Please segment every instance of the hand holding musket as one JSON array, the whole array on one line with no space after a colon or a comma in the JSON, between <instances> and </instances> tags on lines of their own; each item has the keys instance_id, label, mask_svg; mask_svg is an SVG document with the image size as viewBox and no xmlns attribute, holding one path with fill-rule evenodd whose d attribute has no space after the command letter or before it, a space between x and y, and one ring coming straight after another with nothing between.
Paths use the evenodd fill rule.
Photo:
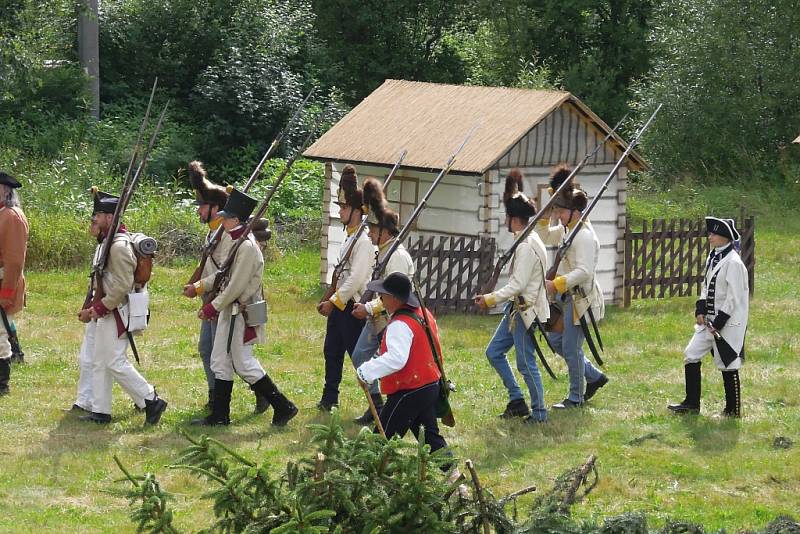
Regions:
<instances>
[{"instance_id":1,"label":"hand holding musket","mask_svg":"<svg viewBox=\"0 0 800 534\"><path fill-rule=\"evenodd\" d=\"M97 262L93 267L90 277L89 286L83 308L88 308L102 299L105 295L102 280L102 276L107 264L112 244L120 225L122 216L126 210L135 189L143 173L161 127L170 102L164 106L145 152L133 176L123 184L123 190L114 212L108 232L101 245L101 251ZM151 100L148 106L144 123L148 118L150 105L153 94L151 94ZM134 152L134 158L138 150L138 147Z\"/></svg>"},{"instance_id":2,"label":"hand holding musket","mask_svg":"<svg viewBox=\"0 0 800 534\"><path fill-rule=\"evenodd\" d=\"M477 129L479 125L475 125L466 135L460 146L456 150L450 157L445 166L436 177L431 185L404 225L402 229L390 246L381 260L374 267L371 279L375 280L380 278L387 265L389 260L394 253L411 230L413 223L419 216L421 212L427 205L427 203L433 191L449 172L454 164L457 156ZM374 291L366 290L360 299L360 303L364 304L371 301L374 297Z\"/></svg>"},{"instance_id":3,"label":"hand holding musket","mask_svg":"<svg viewBox=\"0 0 800 534\"><path fill-rule=\"evenodd\" d=\"M344 251L341 258L333 269L332 280L330 285L323 295L317 307L318 311L325 316L329 315L331 310L327 309L327 313L323 313L323 304L330 299L337 290L338 282L345 265L352 254L356 242L367 226L366 216L364 216L357 230ZM382 187L384 193L407 155L407 150L404 149L385 180Z\"/></svg>"},{"instance_id":4,"label":"hand holding musket","mask_svg":"<svg viewBox=\"0 0 800 534\"><path fill-rule=\"evenodd\" d=\"M262 169L266 162L280 143L285 135L294 124L300 115L306 104L316 89L312 89L300 104L290 120L279 133L270 145L258 164L241 190L245 194L250 188L260 174ZM202 246L200 263L191 276L186 285L193 284L197 282L202 276L203 271L208 260L218 244L222 236L223 228L219 227L207 242Z\"/></svg>"},{"instance_id":5,"label":"hand holding musket","mask_svg":"<svg viewBox=\"0 0 800 534\"><path fill-rule=\"evenodd\" d=\"M529 221L527 225L520 233L509 248L498 260L489 279L480 290L481 295L489 294L494 290L504 267L511 260L517 247L526 240L535 227L539 220L546 216L550 217L553 203L558 194L571 183L575 175L582 170L587 163L605 144L614 134L628 116L627 113L598 144L594 148L591 152L588 152L576 166L572 170L568 176L551 195L547 202ZM478 308L477 297L475 297Z\"/></svg>"},{"instance_id":6,"label":"hand holding musket","mask_svg":"<svg viewBox=\"0 0 800 534\"><path fill-rule=\"evenodd\" d=\"M285 165L284 169L269 188L268 192L266 197L247 223L243 233L233 244L226 259L216 274L212 288L208 295L209 302L214 299L230 275L230 271L237 252L242 243L248 238L257 222L265 213L274 194L289 173L293 165L297 159L310 144L325 114L323 111L317 119L315 126L307 136L301 146Z\"/></svg>"}]
</instances>

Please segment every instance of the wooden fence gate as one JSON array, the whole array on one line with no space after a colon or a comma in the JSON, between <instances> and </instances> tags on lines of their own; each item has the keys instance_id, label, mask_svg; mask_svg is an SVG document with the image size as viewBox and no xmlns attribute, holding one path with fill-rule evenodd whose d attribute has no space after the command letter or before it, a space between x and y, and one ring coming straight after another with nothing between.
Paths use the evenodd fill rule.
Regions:
<instances>
[{"instance_id":1,"label":"wooden fence gate","mask_svg":"<svg viewBox=\"0 0 800 534\"><path fill-rule=\"evenodd\" d=\"M709 252L705 220L673 219L669 221L658 219L650 222L644 221L641 231L635 231L626 222L625 237L625 251L624 306L628 307L633 299L699 295L704 276L705 263ZM741 234L741 247L740 254L748 272L750 294L753 295L755 262L754 217L746 218L742 215L735 225Z\"/></svg>"},{"instance_id":2,"label":"wooden fence gate","mask_svg":"<svg viewBox=\"0 0 800 534\"><path fill-rule=\"evenodd\" d=\"M415 263L416 272L426 304L436 315L451 312L478 313L472 299L491 274L496 247L495 240L490 238L459 236L420 236L409 240L408 250Z\"/></svg>"}]
</instances>

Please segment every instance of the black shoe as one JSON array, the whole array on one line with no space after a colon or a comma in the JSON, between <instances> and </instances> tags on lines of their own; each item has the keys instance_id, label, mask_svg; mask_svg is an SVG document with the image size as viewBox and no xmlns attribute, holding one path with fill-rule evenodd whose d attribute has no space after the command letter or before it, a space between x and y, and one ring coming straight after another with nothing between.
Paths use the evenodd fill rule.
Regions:
<instances>
[{"instance_id":1,"label":"black shoe","mask_svg":"<svg viewBox=\"0 0 800 534\"><path fill-rule=\"evenodd\" d=\"M206 417L191 420L191 425L213 426L230 424L230 404L233 385L233 381L228 381L216 379L214 389L209 391L211 395L212 390L213 392L213 403L211 413Z\"/></svg>"},{"instance_id":2,"label":"black shoe","mask_svg":"<svg viewBox=\"0 0 800 534\"><path fill-rule=\"evenodd\" d=\"M559 403L553 405L552 408L559 410L567 409L578 408L582 407L582 403L577 402L573 401L568 398L566 398Z\"/></svg>"},{"instance_id":3,"label":"black shoe","mask_svg":"<svg viewBox=\"0 0 800 534\"><path fill-rule=\"evenodd\" d=\"M666 407L674 413L679 414L700 414L700 406L698 405L687 404L685 400L683 402L675 404L670 404Z\"/></svg>"},{"instance_id":4,"label":"black shoe","mask_svg":"<svg viewBox=\"0 0 800 534\"><path fill-rule=\"evenodd\" d=\"M265 374L260 380L251 386L251 389L257 394L266 398L274 409L272 421L272 426L285 426L290 420L296 416L299 410L287 397L280 392L269 376Z\"/></svg>"},{"instance_id":5,"label":"black shoe","mask_svg":"<svg viewBox=\"0 0 800 534\"><path fill-rule=\"evenodd\" d=\"M145 399L145 424L154 425L158 423L164 411L167 409L168 402L158 397L157 394L154 394L154 399L152 400Z\"/></svg>"},{"instance_id":6,"label":"black shoe","mask_svg":"<svg viewBox=\"0 0 800 534\"><path fill-rule=\"evenodd\" d=\"M290 401L281 395L285 401L274 405L275 410L273 416L271 425L280 427L285 426L290 420L296 416L299 411L297 407Z\"/></svg>"},{"instance_id":7,"label":"black shoe","mask_svg":"<svg viewBox=\"0 0 800 534\"><path fill-rule=\"evenodd\" d=\"M70 409L70 412L76 413L91 414L91 410L82 407L74 403Z\"/></svg>"},{"instance_id":8,"label":"black shoe","mask_svg":"<svg viewBox=\"0 0 800 534\"><path fill-rule=\"evenodd\" d=\"M256 403L254 409L254 414L261 414L267 411L271 404L269 400L264 396L256 392L255 394Z\"/></svg>"},{"instance_id":9,"label":"black shoe","mask_svg":"<svg viewBox=\"0 0 800 534\"><path fill-rule=\"evenodd\" d=\"M516 399L508 403L504 412L499 415L500 418L505 419L510 419L516 417L526 417L530 416L530 411L524 399Z\"/></svg>"},{"instance_id":10,"label":"black shoe","mask_svg":"<svg viewBox=\"0 0 800 534\"><path fill-rule=\"evenodd\" d=\"M90 414L79 417L79 420L84 421L91 422L97 424L107 424L111 423L111 414L106 414L94 412L88 413Z\"/></svg>"},{"instance_id":11,"label":"black shoe","mask_svg":"<svg viewBox=\"0 0 800 534\"><path fill-rule=\"evenodd\" d=\"M335 408L338 408L338 403L332 403L320 400L315 406L319 409L318 410L329 413Z\"/></svg>"},{"instance_id":12,"label":"black shoe","mask_svg":"<svg viewBox=\"0 0 800 534\"><path fill-rule=\"evenodd\" d=\"M603 374L596 381L586 384L584 396L584 402L590 400L595 394L598 390L607 384L609 380L607 376Z\"/></svg>"},{"instance_id":13,"label":"black shoe","mask_svg":"<svg viewBox=\"0 0 800 534\"><path fill-rule=\"evenodd\" d=\"M0 396L3 396L9 394L10 366L10 362L9 359L0 359Z\"/></svg>"},{"instance_id":14,"label":"black shoe","mask_svg":"<svg viewBox=\"0 0 800 534\"><path fill-rule=\"evenodd\" d=\"M529 425L537 425L546 424L547 420L536 419L531 416L527 416L523 421L524 424Z\"/></svg>"}]
</instances>

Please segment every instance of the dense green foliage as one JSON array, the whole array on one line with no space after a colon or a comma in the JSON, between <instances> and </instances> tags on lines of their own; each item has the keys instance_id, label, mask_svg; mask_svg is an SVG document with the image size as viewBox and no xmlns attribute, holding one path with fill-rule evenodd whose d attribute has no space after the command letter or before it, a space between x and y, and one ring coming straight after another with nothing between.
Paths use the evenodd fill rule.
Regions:
<instances>
[{"instance_id":1,"label":"dense green foliage","mask_svg":"<svg viewBox=\"0 0 800 534\"><path fill-rule=\"evenodd\" d=\"M539 0L395 2L236 0L113 0L101 3L100 36L102 122L96 126L87 123L83 77L76 64L76 28L74 4L69 1L4 0L0 22L0 142L59 159L72 146L85 142L97 147L102 161L121 167L151 82L159 76L161 101L172 98L172 110L151 173L166 182L191 157L207 160L213 173L246 175L252 163L241 158L259 151L269 143L306 92L317 86L317 97L301 123L290 134L280 154L287 155L326 105L333 121L389 77L439 82L569 89L611 124L632 108L645 117L658 101L666 104L642 148L661 183L671 183L681 176L739 178L744 174L785 184L796 180L800 149L780 149L800 131L800 87L794 82L800 65L800 46L797 33L800 15L793 0L765 1ZM780 153L782 167L773 167Z\"/></svg>"}]
</instances>

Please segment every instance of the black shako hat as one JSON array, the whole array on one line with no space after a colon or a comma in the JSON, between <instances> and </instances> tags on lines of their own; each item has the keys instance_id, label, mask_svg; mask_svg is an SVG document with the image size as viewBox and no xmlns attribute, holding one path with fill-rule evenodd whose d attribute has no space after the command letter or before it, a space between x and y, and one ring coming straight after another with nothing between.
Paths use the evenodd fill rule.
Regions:
<instances>
[{"instance_id":1,"label":"black shako hat","mask_svg":"<svg viewBox=\"0 0 800 534\"><path fill-rule=\"evenodd\" d=\"M237 218L243 223L247 221L255 208L257 204L257 200L242 192L234 188L231 191L228 199L222 211L218 212L218 216L225 218Z\"/></svg>"},{"instance_id":2,"label":"black shako hat","mask_svg":"<svg viewBox=\"0 0 800 534\"><path fill-rule=\"evenodd\" d=\"M732 241L737 241L741 239L741 235L736 228L734 219L725 219L708 216L705 219L707 232L716 234L727 238Z\"/></svg>"},{"instance_id":3,"label":"black shako hat","mask_svg":"<svg viewBox=\"0 0 800 534\"><path fill-rule=\"evenodd\" d=\"M389 294L403 302L407 305L415 308L420 307L420 303L416 296L414 295L411 280L403 273L396 272L389 275L384 280L374 280L368 283L367 289L380 293Z\"/></svg>"},{"instance_id":4,"label":"black shako hat","mask_svg":"<svg viewBox=\"0 0 800 534\"><path fill-rule=\"evenodd\" d=\"M5 185L11 188L20 188L21 184L12 176L3 171L0 171L0 184Z\"/></svg>"},{"instance_id":5,"label":"black shako hat","mask_svg":"<svg viewBox=\"0 0 800 534\"><path fill-rule=\"evenodd\" d=\"M102 213L113 214L115 211L119 202L119 197L99 190L97 187L92 187L91 190L93 197L93 214Z\"/></svg>"}]
</instances>

